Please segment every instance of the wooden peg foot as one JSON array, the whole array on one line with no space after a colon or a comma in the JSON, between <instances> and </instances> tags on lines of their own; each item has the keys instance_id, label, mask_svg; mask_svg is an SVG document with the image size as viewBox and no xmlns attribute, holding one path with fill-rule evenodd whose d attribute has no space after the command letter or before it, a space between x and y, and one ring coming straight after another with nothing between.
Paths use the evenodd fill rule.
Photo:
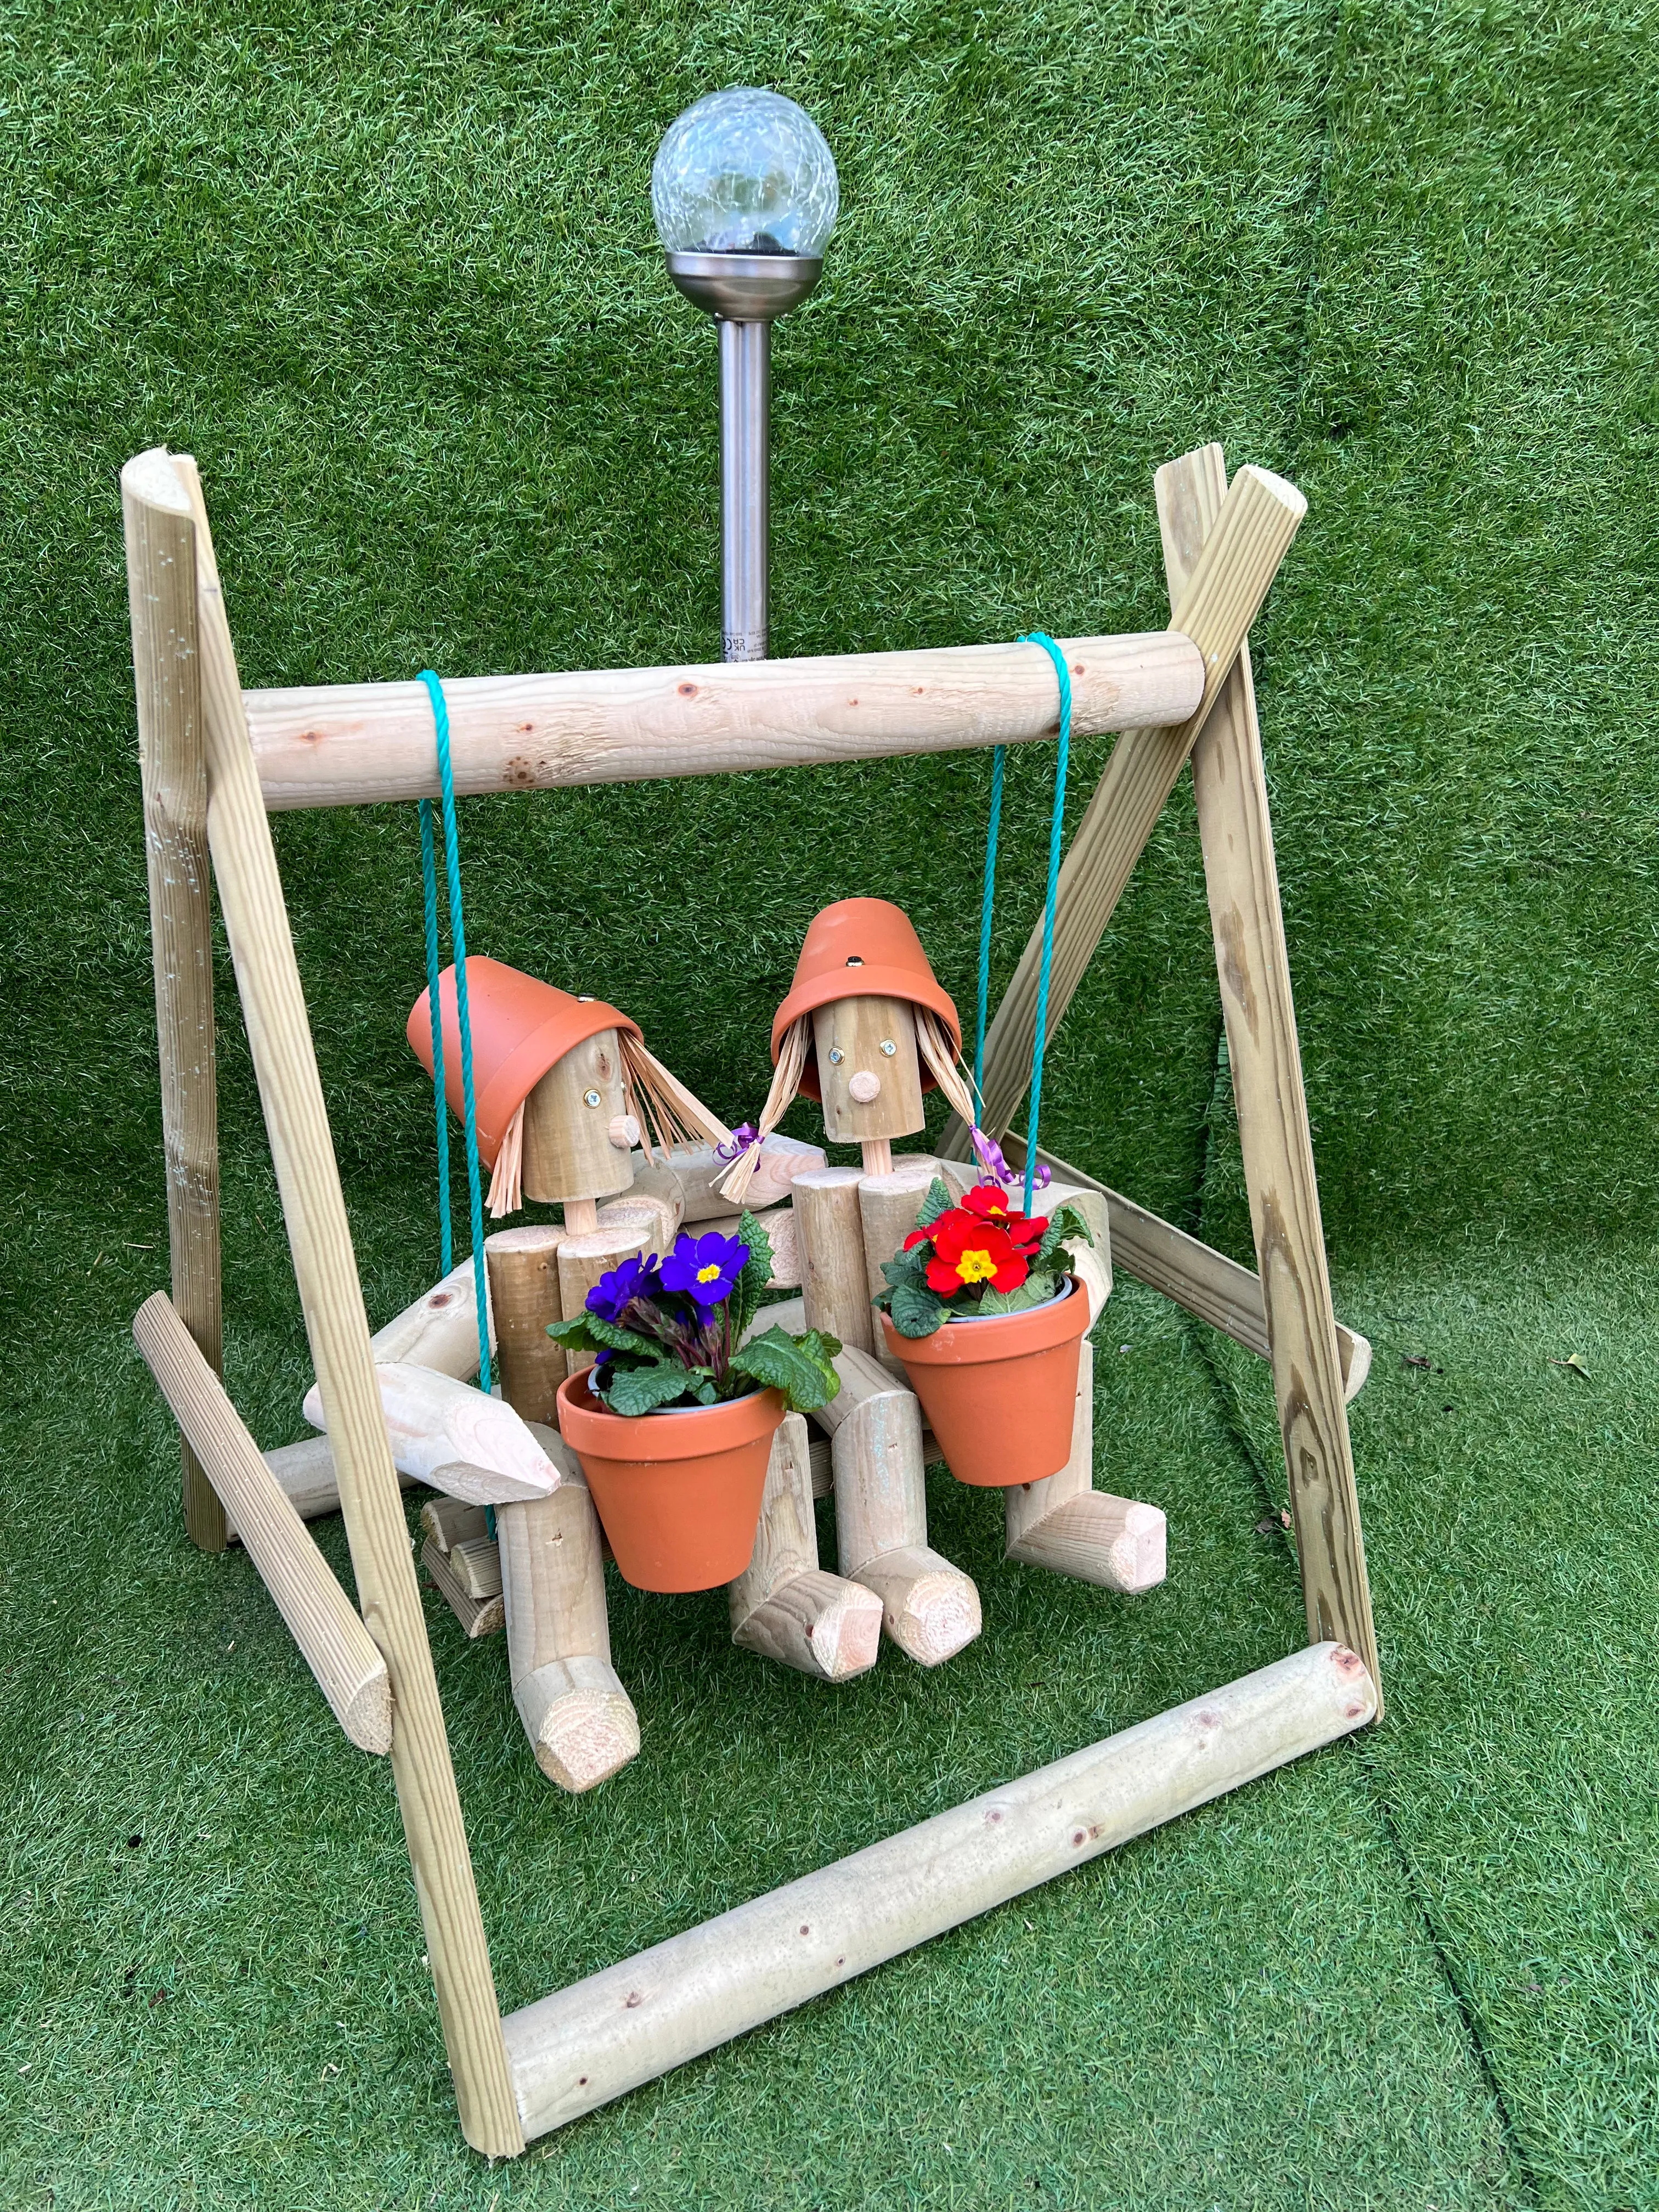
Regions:
<instances>
[{"instance_id":1,"label":"wooden peg foot","mask_svg":"<svg viewBox=\"0 0 1659 2212\"><path fill-rule=\"evenodd\" d=\"M899 1547L860 1563L859 1579L881 1599L883 1625L894 1643L917 1663L932 1668L950 1658L980 1635L982 1622L979 1594L971 1578L926 1545Z\"/></svg>"}]
</instances>

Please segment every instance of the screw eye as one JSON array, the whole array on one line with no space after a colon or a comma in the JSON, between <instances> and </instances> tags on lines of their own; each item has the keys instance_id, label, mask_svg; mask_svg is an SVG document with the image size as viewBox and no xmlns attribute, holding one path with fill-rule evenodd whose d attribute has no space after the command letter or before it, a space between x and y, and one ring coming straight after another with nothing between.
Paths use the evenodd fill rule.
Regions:
<instances>
[{"instance_id":1,"label":"screw eye","mask_svg":"<svg viewBox=\"0 0 1659 2212\"><path fill-rule=\"evenodd\" d=\"M600 1093L596 1090L590 1089L584 1093L584 1103L590 1108L598 1108L601 1103Z\"/></svg>"},{"instance_id":2,"label":"screw eye","mask_svg":"<svg viewBox=\"0 0 1659 2212\"><path fill-rule=\"evenodd\" d=\"M896 1046L895 1041L889 1039L882 1039L878 1048L882 1054L890 1058L895 1056L896 1052Z\"/></svg>"},{"instance_id":3,"label":"screw eye","mask_svg":"<svg viewBox=\"0 0 1659 2212\"><path fill-rule=\"evenodd\" d=\"M838 1047L831 1047L829 1057L832 1065L841 1065L845 1056L842 1049Z\"/></svg>"}]
</instances>

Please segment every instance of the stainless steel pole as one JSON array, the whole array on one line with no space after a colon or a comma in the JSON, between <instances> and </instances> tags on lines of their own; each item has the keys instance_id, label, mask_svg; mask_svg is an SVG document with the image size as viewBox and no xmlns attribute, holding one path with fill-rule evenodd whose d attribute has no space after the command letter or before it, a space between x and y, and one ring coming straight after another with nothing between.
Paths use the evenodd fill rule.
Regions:
<instances>
[{"instance_id":1,"label":"stainless steel pole","mask_svg":"<svg viewBox=\"0 0 1659 2212\"><path fill-rule=\"evenodd\" d=\"M769 320L721 319L718 323L720 348L723 657L726 662L761 660L769 653Z\"/></svg>"}]
</instances>

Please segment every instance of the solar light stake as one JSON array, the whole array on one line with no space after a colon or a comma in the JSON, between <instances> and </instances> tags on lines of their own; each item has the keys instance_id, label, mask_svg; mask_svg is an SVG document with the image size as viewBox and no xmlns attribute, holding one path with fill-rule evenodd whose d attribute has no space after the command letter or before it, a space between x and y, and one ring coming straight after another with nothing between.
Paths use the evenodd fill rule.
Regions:
<instances>
[{"instance_id":1,"label":"solar light stake","mask_svg":"<svg viewBox=\"0 0 1659 2212\"><path fill-rule=\"evenodd\" d=\"M823 270L822 250L837 216L838 188L834 161L821 132L800 107L781 94L754 88L732 87L697 100L668 129L656 157L651 182L653 211L672 280L686 296L716 319L720 331L723 658L729 662L763 659L768 653L769 325L777 317L812 292Z\"/></svg>"}]
</instances>

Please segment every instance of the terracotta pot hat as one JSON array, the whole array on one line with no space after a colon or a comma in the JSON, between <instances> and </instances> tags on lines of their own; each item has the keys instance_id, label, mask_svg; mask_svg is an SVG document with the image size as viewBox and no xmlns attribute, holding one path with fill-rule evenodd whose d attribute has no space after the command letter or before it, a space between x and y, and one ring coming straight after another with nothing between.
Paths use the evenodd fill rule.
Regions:
<instances>
[{"instance_id":1,"label":"terracotta pot hat","mask_svg":"<svg viewBox=\"0 0 1659 2212\"><path fill-rule=\"evenodd\" d=\"M574 1047L599 1032L613 1029L640 1041L638 1026L614 1006L596 998L578 998L488 957L469 956L466 967L478 1147L484 1164L493 1168L512 1119L538 1081ZM446 1101L459 1121L464 1113L455 970L452 964L439 978ZM428 992L422 992L405 1024L408 1042L429 1076L434 1073Z\"/></svg>"},{"instance_id":2,"label":"terracotta pot hat","mask_svg":"<svg viewBox=\"0 0 1659 2212\"><path fill-rule=\"evenodd\" d=\"M861 995L892 998L930 1009L945 1024L955 1053L961 1049L961 1025L954 1003L936 979L913 923L899 907L885 900L857 896L838 902L820 911L808 928L790 991L775 1018L771 1036L771 1058L775 1066L786 1033L796 1020L836 1001ZM816 1099L821 1096L816 1059L809 1054L800 1071L799 1089ZM924 1066L923 1089L934 1087L934 1076Z\"/></svg>"}]
</instances>

